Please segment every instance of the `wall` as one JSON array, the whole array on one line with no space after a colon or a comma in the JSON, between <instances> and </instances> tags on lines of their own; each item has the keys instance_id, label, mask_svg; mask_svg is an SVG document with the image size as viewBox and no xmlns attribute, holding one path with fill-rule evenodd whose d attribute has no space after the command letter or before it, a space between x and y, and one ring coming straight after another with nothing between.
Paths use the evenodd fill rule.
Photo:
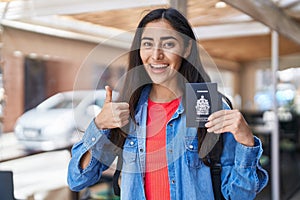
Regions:
<instances>
[{"instance_id":1,"label":"wall","mask_svg":"<svg viewBox=\"0 0 300 200\"><path fill-rule=\"evenodd\" d=\"M3 62L3 73L4 85L7 97L4 114L4 123L3 132L12 131L16 120L24 111L24 60L26 56L36 59L44 60L47 73L47 97L57 92L62 91L76 89L86 89L95 88L90 77L93 73L95 66L100 67L105 67L109 63L122 55L126 51L124 50L97 44L49 36L26 31L19 30L8 27L4 27L3 36L2 40L3 44L1 55Z\"/></svg>"},{"instance_id":2,"label":"wall","mask_svg":"<svg viewBox=\"0 0 300 200\"><path fill-rule=\"evenodd\" d=\"M239 84L240 86L239 94L240 93L242 97L242 106L243 110L256 110L257 108L254 102L254 96L256 92L256 73L258 69L268 69L272 70L271 66L271 62L270 59L263 59L259 60L248 62L241 63L240 80ZM279 59L279 70L282 70L293 67L299 67L300 59L300 55L298 54L290 54L292 55L281 56Z\"/></svg>"}]
</instances>

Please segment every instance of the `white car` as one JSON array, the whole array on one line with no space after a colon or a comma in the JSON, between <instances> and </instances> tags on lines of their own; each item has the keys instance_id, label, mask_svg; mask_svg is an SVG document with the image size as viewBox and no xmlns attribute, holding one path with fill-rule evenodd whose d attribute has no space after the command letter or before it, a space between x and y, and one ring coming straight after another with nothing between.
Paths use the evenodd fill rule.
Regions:
<instances>
[{"instance_id":1,"label":"white car","mask_svg":"<svg viewBox=\"0 0 300 200\"><path fill-rule=\"evenodd\" d=\"M68 148L81 139L83 131L86 129L89 123L100 111L105 99L105 90L89 90L85 91L69 91L55 94L44 101L35 108L28 111L18 118L17 123L16 121L14 132L19 142L24 145L26 149L36 151L44 151L64 148Z\"/></svg>"},{"instance_id":2,"label":"white car","mask_svg":"<svg viewBox=\"0 0 300 200\"><path fill-rule=\"evenodd\" d=\"M86 96L74 110L74 117L76 125L77 130L80 132L84 132L90 123L93 118L97 116L100 112L103 106L106 96L106 91L104 90L95 90L95 91ZM116 100L118 96L118 92L114 91L113 90L112 97L112 101Z\"/></svg>"}]
</instances>

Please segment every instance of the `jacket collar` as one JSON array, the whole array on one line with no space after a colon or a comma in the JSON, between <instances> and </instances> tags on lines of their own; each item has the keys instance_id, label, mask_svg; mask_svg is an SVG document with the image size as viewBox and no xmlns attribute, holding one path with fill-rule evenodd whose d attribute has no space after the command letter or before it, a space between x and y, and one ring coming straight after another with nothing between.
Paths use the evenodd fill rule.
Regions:
<instances>
[{"instance_id":1,"label":"jacket collar","mask_svg":"<svg viewBox=\"0 0 300 200\"><path fill-rule=\"evenodd\" d=\"M151 89L151 84L147 85L143 88L143 89L137 106L136 111L135 119L138 126L141 123L142 117L143 112L145 112L148 110L144 110L147 108L148 104L148 100ZM181 101L178 108L174 114L172 118L173 119L177 118L178 116L184 112L184 107L181 99Z\"/></svg>"}]
</instances>

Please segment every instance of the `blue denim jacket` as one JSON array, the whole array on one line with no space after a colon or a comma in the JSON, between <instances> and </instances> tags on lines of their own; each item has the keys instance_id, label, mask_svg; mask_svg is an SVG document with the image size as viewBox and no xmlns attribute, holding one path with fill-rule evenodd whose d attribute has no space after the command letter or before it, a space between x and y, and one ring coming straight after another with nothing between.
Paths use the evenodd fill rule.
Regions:
<instances>
[{"instance_id":1,"label":"blue denim jacket","mask_svg":"<svg viewBox=\"0 0 300 200\"><path fill-rule=\"evenodd\" d=\"M198 145L196 128L187 128L185 124L186 117L182 103L180 105L167 125L166 129L167 149L166 147L169 180L161 180L168 181L170 185L170 195L172 200L198 199L209 200L214 200L210 170L202 161L198 156ZM221 159L222 168L221 177L222 184L221 189L223 194L226 199L238 200L243 199L254 199L257 193L261 191L266 185L268 181L268 173L259 165L259 159L262 154L262 146L260 140L255 137L255 147L250 147L244 146L236 142L231 133L224 133L224 147ZM73 146L72 151L72 157L69 164L68 173L68 183L71 190L77 191L94 184L100 179L102 172L108 168L115 159L114 146L108 139L111 130L99 130L92 120L81 141ZM140 100L138 104L135 118L137 125L131 124L129 134L125 142L123 152L123 162L121 178L121 199L126 200L141 200L145 199L144 184L144 179L146 151L146 133L147 101L150 88L146 87L142 93ZM80 159L90 149L92 153L92 158L87 168L83 169L80 166ZM225 103L224 108L229 109Z\"/></svg>"}]
</instances>

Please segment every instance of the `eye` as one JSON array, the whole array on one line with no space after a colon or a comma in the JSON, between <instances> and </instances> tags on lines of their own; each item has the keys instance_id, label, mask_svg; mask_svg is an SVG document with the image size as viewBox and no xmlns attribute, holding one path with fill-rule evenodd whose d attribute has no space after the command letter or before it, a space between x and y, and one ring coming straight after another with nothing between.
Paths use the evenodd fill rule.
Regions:
<instances>
[{"instance_id":1,"label":"eye","mask_svg":"<svg viewBox=\"0 0 300 200\"><path fill-rule=\"evenodd\" d=\"M169 49L175 47L176 43L175 45L175 42L171 41L167 41L163 43L162 47L166 49Z\"/></svg>"},{"instance_id":2,"label":"eye","mask_svg":"<svg viewBox=\"0 0 300 200\"><path fill-rule=\"evenodd\" d=\"M153 46L152 42L148 41L143 41L141 45L142 48L147 48L145 49L150 48Z\"/></svg>"}]
</instances>

